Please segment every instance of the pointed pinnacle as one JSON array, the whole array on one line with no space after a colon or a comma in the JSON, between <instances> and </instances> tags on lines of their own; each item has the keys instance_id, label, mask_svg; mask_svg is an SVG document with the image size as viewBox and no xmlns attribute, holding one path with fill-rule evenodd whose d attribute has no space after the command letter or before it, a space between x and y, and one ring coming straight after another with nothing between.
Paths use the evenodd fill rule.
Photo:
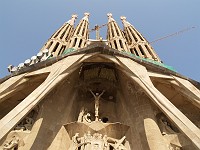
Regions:
<instances>
[{"instance_id":1,"label":"pointed pinnacle","mask_svg":"<svg viewBox=\"0 0 200 150\"><path fill-rule=\"evenodd\" d=\"M88 19L90 15L90 13L89 12L85 12L84 15L85 16L81 19L83 20L90 21Z\"/></svg>"},{"instance_id":2,"label":"pointed pinnacle","mask_svg":"<svg viewBox=\"0 0 200 150\"><path fill-rule=\"evenodd\" d=\"M66 22L72 26L74 25L75 21L78 17L78 15L76 14L72 14L71 19L68 21Z\"/></svg>"},{"instance_id":3,"label":"pointed pinnacle","mask_svg":"<svg viewBox=\"0 0 200 150\"><path fill-rule=\"evenodd\" d=\"M121 19L124 26L125 27L131 26L131 24L127 21L125 16L121 16L120 19Z\"/></svg>"},{"instance_id":4,"label":"pointed pinnacle","mask_svg":"<svg viewBox=\"0 0 200 150\"><path fill-rule=\"evenodd\" d=\"M112 16L112 13L109 13L107 14L108 18L108 22L110 22L115 21Z\"/></svg>"}]
</instances>

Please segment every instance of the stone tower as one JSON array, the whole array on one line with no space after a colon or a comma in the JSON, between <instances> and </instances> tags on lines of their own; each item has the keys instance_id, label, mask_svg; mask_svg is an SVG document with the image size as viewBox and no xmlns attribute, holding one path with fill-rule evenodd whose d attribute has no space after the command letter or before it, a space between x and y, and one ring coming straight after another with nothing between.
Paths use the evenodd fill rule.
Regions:
<instances>
[{"instance_id":1,"label":"stone tower","mask_svg":"<svg viewBox=\"0 0 200 150\"><path fill-rule=\"evenodd\" d=\"M126 17L122 16L121 19L124 26L124 30L125 36L131 52L132 53L140 57L145 58L152 59L160 62L160 60L159 58L152 47L147 40L143 37L141 33L136 30L127 20L126 22Z\"/></svg>"},{"instance_id":2,"label":"stone tower","mask_svg":"<svg viewBox=\"0 0 200 150\"><path fill-rule=\"evenodd\" d=\"M73 34L71 39L70 40L69 46L68 48L80 49L86 47L86 43L89 37L89 21L88 19L90 14L88 13L83 14L85 15L77 26Z\"/></svg>"},{"instance_id":3,"label":"stone tower","mask_svg":"<svg viewBox=\"0 0 200 150\"><path fill-rule=\"evenodd\" d=\"M64 149L73 150L183 150L196 150L200 149L200 89L200 83L179 74L171 67L161 62L159 58L151 46L143 36L127 21L125 17L121 17L124 27L123 32L112 17L112 14L108 13L107 36L107 40L97 39L95 40L89 39L89 23L88 21L89 13L85 13L84 17L73 31L74 20L78 17L74 14L71 20L66 23L54 34L36 57L34 63L27 60L18 67L9 66L10 75L0 79L0 149L39 150L60 150ZM47 58L45 49L47 49L52 56ZM57 42L60 44L55 48ZM61 48L64 44L65 48Z\"/></svg>"},{"instance_id":4,"label":"stone tower","mask_svg":"<svg viewBox=\"0 0 200 150\"><path fill-rule=\"evenodd\" d=\"M46 50L44 49L48 49L50 54L54 55L53 56L53 57L61 55L65 49L69 46L69 41L72 35L74 28L74 23L77 18L77 15L72 15L72 18L61 26L50 38L45 44L42 48L41 51Z\"/></svg>"},{"instance_id":5,"label":"stone tower","mask_svg":"<svg viewBox=\"0 0 200 150\"><path fill-rule=\"evenodd\" d=\"M108 44L111 48L116 49L120 51L124 51L129 52L128 46L124 37L124 35L120 29L116 22L113 18L111 13L109 13L107 14L108 18L108 23L107 27L108 25L107 36Z\"/></svg>"}]
</instances>

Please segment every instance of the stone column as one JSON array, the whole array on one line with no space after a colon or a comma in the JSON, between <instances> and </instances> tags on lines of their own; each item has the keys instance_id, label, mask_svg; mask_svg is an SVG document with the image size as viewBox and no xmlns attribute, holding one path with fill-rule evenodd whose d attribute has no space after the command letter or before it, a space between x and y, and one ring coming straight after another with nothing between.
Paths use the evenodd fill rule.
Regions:
<instances>
[{"instance_id":1,"label":"stone column","mask_svg":"<svg viewBox=\"0 0 200 150\"><path fill-rule=\"evenodd\" d=\"M149 145L150 150L168 150L166 143L164 141L163 137L157 124L154 119L150 118L145 118L144 120L144 124L145 132L147 139L147 141Z\"/></svg>"}]
</instances>

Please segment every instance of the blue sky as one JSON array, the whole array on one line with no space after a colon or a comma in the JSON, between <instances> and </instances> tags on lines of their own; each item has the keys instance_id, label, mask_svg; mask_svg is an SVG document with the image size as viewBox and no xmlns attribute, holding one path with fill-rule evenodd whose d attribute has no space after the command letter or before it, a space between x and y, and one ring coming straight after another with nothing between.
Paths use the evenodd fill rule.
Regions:
<instances>
[{"instance_id":1,"label":"blue sky","mask_svg":"<svg viewBox=\"0 0 200 150\"><path fill-rule=\"evenodd\" d=\"M73 13L78 13L78 19L76 25L82 17L84 12L91 12L90 21L90 28L93 28L97 24L101 25L107 22L107 18L106 13L111 12L114 18L122 28L120 16L125 15L128 21L136 27L149 42L164 36L178 31L182 29L195 26L196 28L182 34L168 38L153 44L152 45L159 56L163 61L167 65L173 66L179 73L195 80L200 81L200 37L200 8L199 10L200 0L190 0L185 1L179 0L153 0L149 1L145 0L125 0L121 1L113 0L56 0L18 0L16 1L6 0L0 2L0 53L1 51L0 60L0 78L1 78L9 74L7 71L7 67L10 63L16 66L37 53L50 36L66 21L68 21ZM105 38L106 27L101 30L101 35ZM94 33L92 33L89 38L94 38Z\"/></svg>"}]
</instances>

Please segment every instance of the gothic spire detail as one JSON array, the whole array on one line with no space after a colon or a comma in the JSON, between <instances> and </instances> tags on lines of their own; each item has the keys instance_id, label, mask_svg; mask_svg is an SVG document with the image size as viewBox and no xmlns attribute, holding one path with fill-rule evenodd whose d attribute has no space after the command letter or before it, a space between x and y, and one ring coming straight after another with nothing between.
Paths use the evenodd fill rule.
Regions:
<instances>
[{"instance_id":1,"label":"gothic spire detail","mask_svg":"<svg viewBox=\"0 0 200 150\"><path fill-rule=\"evenodd\" d=\"M121 16L120 18L121 18L124 27L124 31L125 37L126 39L131 52L132 53L143 58L146 58L155 60L159 62L161 62L160 58L158 56L155 52L151 45L149 43L143 36L140 32L136 30L134 26L132 25L127 21L125 16Z\"/></svg>"},{"instance_id":2,"label":"gothic spire detail","mask_svg":"<svg viewBox=\"0 0 200 150\"><path fill-rule=\"evenodd\" d=\"M73 32L74 28L74 23L77 18L77 15L75 14L73 14L70 20L64 23L50 38L45 44L40 51L42 51L46 49L48 49L50 54L54 55L53 56L53 57L61 55L66 48L67 46L68 48L69 40Z\"/></svg>"},{"instance_id":3,"label":"gothic spire detail","mask_svg":"<svg viewBox=\"0 0 200 150\"><path fill-rule=\"evenodd\" d=\"M86 12L84 14L85 16L81 19L83 20L87 20L85 21L89 22L89 19L90 13Z\"/></svg>"},{"instance_id":4,"label":"gothic spire detail","mask_svg":"<svg viewBox=\"0 0 200 150\"><path fill-rule=\"evenodd\" d=\"M72 26L74 26L75 21L78 17L77 14L73 14L70 20L65 23L67 23L71 25Z\"/></svg>"},{"instance_id":5,"label":"gothic spire detail","mask_svg":"<svg viewBox=\"0 0 200 150\"><path fill-rule=\"evenodd\" d=\"M111 13L109 13L107 14L108 18L108 22L107 26L108 26L107 32L107 36L108 44L111 48L116 49L120 51L125 51L129 52L128 46L125 38L123 33L120 29L116 22L113 18Z\"/></svg>"},{"instance_id":6,"label":"gothic spire detail","mask_svg":"<svg viewBox=\"0 0 200 150\"><path fill-rule=\"evenodd\" d=\"M112 18L112 13L109 13L107 14L108 18L108 23L114 21L115 21L113 17Z\"/></svg>"},{"instance_id":7,"label":"gothic spire detail","mask_svg":"<svg viewBox=\"0 0 200 150\"><path fill-rule=\"evenodd\" d=\"M75 29L73 34L70 40L69 47L67 48L71 48L78 49L86 47L89 36L89 17L90 13L86 12L85 14L84 12L84 17L81 19L79 23Z\"/></svg>"}]
</instances>

